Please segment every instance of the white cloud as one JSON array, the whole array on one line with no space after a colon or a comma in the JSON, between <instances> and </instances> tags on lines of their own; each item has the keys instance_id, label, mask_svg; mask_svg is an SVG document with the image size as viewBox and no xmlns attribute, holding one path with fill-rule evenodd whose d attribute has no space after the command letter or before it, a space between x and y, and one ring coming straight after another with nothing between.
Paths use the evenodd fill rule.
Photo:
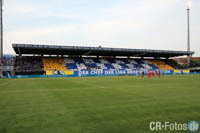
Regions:
<instances>
[{"instance_id":1,"label":"white cloud","mask_svg":"<svg viewBox=\"0 0 200 133\"><path fill-rule=\"evenodd\" d=\"M6 15L10 17L16 16L20 19L26 20L28 16L29 18L37 17L41 17L53 18L57 17L71 19L73 20L71 25L67 24L63 26L55 26L53 27L47 24L46 27L36 27L34 30L31 26L26 29L13 29L5 32L4 49L6 53L10 53L12 50L11 43L27 43L50 44L57 44L64 45L67 43L73 45L96 46L100 45L104 46L117 47L140 48L185 50L186 48L186 31L184 24L181 20L177 21L172 19L168 20L164 20L165 16L168 17L168 12L173 8L183 3L183 0L142 0L138 1L132 1L126 2L122 1L119 3L113 3L113 5L106 7L102 7L101 11L98 15L91 13L96 17L88 19L88 22L82 23L81 22L83 18L82 16L76 15L73 13L68 15L66 8L66 12L58 13L54 13L48 8L41 5L32 5L24 3L21 6L21 3L9 3ZM198 35L200 29L193 27L193 35L191 40L192 42L192 49L195 48L195 50L199 51L199 46L198 42L200 42ZM169 15L176 16L181 15L175 12L175 13ZM62 5L63 0L56 0ZM77 23L77 19L81 19L79 21L80 23ZM165 15L164 17L161 15Z\"/></svg>"},{"instance_id":2,"label":"white cloud","mask_svg":"<svg viewBox=\"0 0 200 133\"><path fill-rule=\"evenodd\" d=\"M16 1L12 2L8 0L9 1L6 1L4 5L4 9L5 15L11 16L22 15L33 13L37 12L39 10L39 6L29 4L25 3L20 3Z\"/></svg>"},{"instance_id":3,"label":"white cloud","mask_svg":"<svg viewBox=\"0 0 200 133\"><path fill-rule=\"evenodd\" d=\"M59 43L59 39L62 40L66 40L61 38L70 36L71 33L72 35L75 28L76 27L70 26L72 27L64 26L58 26L57 27L35 28L37 29L24 29L12 31L5 32L4 35L5 38L4 43L4 49L5 53L9 53L12 51L13 54L12 45L12 43L26 43L24 44L31 43L36 43L42 44L47 43L52 43L56 44Z\"/></svg>"},{"instance_id":4,"label":"white cloud","mask_svg":"<svg viewBox=\"0 0 200 133\"><path fill-rule=\"evenodd\" d=\"M115 38L116 38L116 36L123 34L127 32L133 31L138 28L143 24L141 23L136 23L132 20L130 19L129 21L117 19L116 20L112 19L111 20L101 21L96 22L88 24L83 28L83 31L86 38L93 40L109 40Z\"/></svg>"},{"instance_id":5,"label":"white cloud","mask_svg":"<svg viewBox=\"0 0 200 133\"><path fill-rule=\"evenodd\" d=\"M40 19L44 17L57 17L67 19L78 19L82 17L77 15L76 15L63 12L52 12L54 11L50 10L48 6L47 7L43 5L39 5L39 2L38 4L34 3L29 3L19 2L13 1L15 2L10 3L10 1L6 1L6 3L4 7L4 13L6 17L13 18L13 17L16 18L24 19L31 18L40 18Z\"/></svg>"}]
</instances>

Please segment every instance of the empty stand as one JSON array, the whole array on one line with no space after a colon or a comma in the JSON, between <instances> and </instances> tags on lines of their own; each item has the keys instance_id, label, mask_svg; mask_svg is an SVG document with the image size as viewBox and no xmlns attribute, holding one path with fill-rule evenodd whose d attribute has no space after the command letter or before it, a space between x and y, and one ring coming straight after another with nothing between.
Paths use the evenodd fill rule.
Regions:
<instances>
[{"instance_id":1,"label":"empty stand","mask_svg":"<svg viewBox=\"0 0 200 133\"><path fill-rule=\"evenodd\" d=\"M184 69L184 67L179 64L175 61L173 60L171 60L167 59L169 60L164 60L165 63L171 66L176 69Z\"/></svg>"},{"instance_id":2,"label":"empty stand","mask_svg":"<svg viewBox=\"0 0 200 133\"><path fill-rule=\"evenodd\" d=\"M101 63L97 63L97 68L100 69L109 69L104 65L106 64Z\"/></svg>"},{"instance_id":3,"label":"empty stand","mask_svg":"<svg viewBox=\"0 0 200 133\"><path fill-rule=\"evenodd\" d=\"M78 68L76 64L74 63L67 63L66 66L69 70L78 70Z\"/></svg>"},{"instance_id":4,"label":"empty stand","mask_svg":"<svg viewBox=\"0 0 200 133\"><path fill-rule=\"evenodd\" d=\"M175 69L171 66L167 64L162 60L150 60L151 63L155 66L161 70L173 70Z\"/></svg>"},{"instance_id":5,"label":"empty stand","mask_svg":"<svg viewBox=\"0 0 200 133\"><path fill-rule=\"evenodd\" d=\"M54 75L52 74L60 75L69 74L73 73L73 72L67 69L65 60L62 58L43 58L44 70L46 71L46 75Z\"/></svg>"},{"instance_id":6,"label":"empty stand","mask_svg":"<svg viewBox=\"0 0 200 133\"><path fill-rule=\"evenodd\" d=\"M107 64L103 64L108 68L106 69L115 69L113 65L108 63Z\"/></svg>"},{"instance_id":7,"label":"empty stand","mask_svg":"<svg viewBox=\"0 0 200 133\"><path fill-rule=\"evenodd\" d=\"M4 71L13 71L14 69L15 62L15 58L12 56L4 56L0 62L0 67L1 67L0 71L3 67L4 65Z\"/></svg>"},{"instance_id":8,"label":"empty stand","mask_svg":"<svg viewBox=\"0 0 200 133\"><path fill-rule=\"evenodd\" d=\"M44 70L47 71L55 71L53 70L66 71L67 70L66 65L66 64L63 58L43 58Z\"/></svg>"},{"instance_id":9,"label":"empty stand","mask_svg":"<svg viewBox=\"0 0 200 133\"><path fill-rule=\"evenodd\" d=\"M109 58L108 59L104 58L71 58L51 57L20 57L22 58L17 57L15 60L15 73L18 74L44 74L48 75L61 74L66 74L73 73L73 71L94 70L103 70L116 69L114 70L129 69L154 70L158 69L165 70L172 70L178 66L176 63L171 60L152 60L138 59L134 59L130 58L130 59L125 58L119 59L120 58L115 59Z\"/></svg>"},{"instance_id":10,"label":"empty stand","mask_svg":"<svg viewBox=\"0 0 200 133\"><path fill-rule=\"evenodd\" d=\"M117 63L112 63L112 65L114 68L115 69L122 69L122 66Z\"/></svg>"},{"instance_id":11,"label":"empty stand","mask_svg":"<svg viewBox=\"0 0 200 133\"><path fill-rule=\"evenodd\" d=\"M15 75L41 75L45 73L43 68L43 64L42 59L41 57L16 57L15 62Z\"/></svg>"},{"instance_id":12,"label":"empty stand","mask_svg":"<svg viewBox=\"0 0 200 133\"><path fill-rule=\"evenodd\" d=\"M131 69L126 65L128 64L118 64L120 65L122 69Z\"/></svg>"}]
</instances>

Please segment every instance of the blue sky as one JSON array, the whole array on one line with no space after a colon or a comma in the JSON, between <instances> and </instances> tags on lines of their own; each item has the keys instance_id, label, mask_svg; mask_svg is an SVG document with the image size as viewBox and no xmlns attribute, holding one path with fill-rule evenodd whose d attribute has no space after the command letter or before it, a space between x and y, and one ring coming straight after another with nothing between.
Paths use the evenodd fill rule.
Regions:
<instances>
[{"instance_id":1,"label":"blue sky","mask_svg":"<svg viewBox=\"0 0 200 133\"><path fill-rule=\"evenodd\" d=\"M186 0L47 0L4 0L4 50L6 54L14 54L12 47L12 43L15 43L59 45L96 46L129 48L152 49L179 50L186 50L187 46L187 31ZM192 0L191 17L191 50L196 52L195 56L200 56L200 14L199 16L200 8L200 0Z\"/></svg>"}]
</instances>

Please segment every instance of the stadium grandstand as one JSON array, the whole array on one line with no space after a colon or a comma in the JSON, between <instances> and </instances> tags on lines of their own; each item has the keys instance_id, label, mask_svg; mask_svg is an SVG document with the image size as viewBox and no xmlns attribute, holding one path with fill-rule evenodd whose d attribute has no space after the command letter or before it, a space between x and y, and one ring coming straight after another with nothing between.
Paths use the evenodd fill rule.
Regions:
<instances>
[{"instance_id":1,"label":"stadium grandstand","mask_svg":"<svg viewBox=\"0 0 200 133\"><path fill-rule=\"evenodd\" d=\"M61 76L93 76L120 75L135 75L139 72L145 71L145 75L148 71L152 71L156 72L160 71L166 74L185 73L189 73L189 70L171 58L188 55L193 55L195 52L181 51L153 50L139 49L112 48L96 47L65 46L45 45L16 44L13 44L13 48L17 56L4 56L1 62L1 70L3 75L7 77L25 77L29 76L34 77L42 77Z\"/></svg>"}]
</instances>

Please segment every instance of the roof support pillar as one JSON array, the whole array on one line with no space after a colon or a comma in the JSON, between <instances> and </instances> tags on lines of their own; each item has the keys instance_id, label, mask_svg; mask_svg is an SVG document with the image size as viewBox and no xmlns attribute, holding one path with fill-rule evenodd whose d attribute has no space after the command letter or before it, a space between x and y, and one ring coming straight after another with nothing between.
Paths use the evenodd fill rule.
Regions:
<instances>
[{"instance_id":1,"label":"roof support pillar","mask_svg":"<svg viewBox=\"0 0 200 133\"><path fill-rule=\"evenodd\" d=\"M22 55L19 48L18 47L18 51L20 58Z\"/></svg>"}]
</instances>

